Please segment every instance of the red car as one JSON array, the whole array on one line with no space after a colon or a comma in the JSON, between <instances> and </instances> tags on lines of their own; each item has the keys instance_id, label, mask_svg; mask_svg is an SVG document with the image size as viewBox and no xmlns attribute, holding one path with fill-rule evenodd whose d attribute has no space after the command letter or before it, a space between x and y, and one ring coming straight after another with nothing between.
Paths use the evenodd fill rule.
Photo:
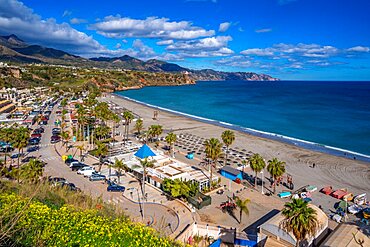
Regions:
<instances>
[{"instance_id":1,"label":"red car","mask_svg":"<svg viewBox=\"0 0 370 247\"><path fill-rule=\"evenodd\" d=\"M35 133L31 135L31 138L41 138L42 135L38 133Z\"/></svg>"}]
</instances>

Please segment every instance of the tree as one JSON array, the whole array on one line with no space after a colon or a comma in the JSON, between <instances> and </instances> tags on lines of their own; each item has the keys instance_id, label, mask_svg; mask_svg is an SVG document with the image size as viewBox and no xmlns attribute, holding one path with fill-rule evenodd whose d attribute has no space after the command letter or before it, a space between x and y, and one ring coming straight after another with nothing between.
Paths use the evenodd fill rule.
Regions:
<instances>
[{"instance_id":1,"label":"tree","mask_svg":"<svg viewBox=\"0 0 370 247\"><path fill-rule=\"evenodd\" d=\"M108 154L108 148L106 144L102 142L98 141L96 143L96 149L93 150L93 153L94 155L99 157L99 171L100 173L103 163L102 158Z\"/></svg>"},{"instance_id":2,"label":"tree","mask_svg":"<svg viewBox=\"0 0 370 247\"><path fill-rule=\"evenodd\" d=\"M130 111L126 111L123 113L123 117L125 121L124 138L124 142L125 144L127 139L128 141L129 129L129 125L134 118L134 116Z\"/></svg>"},{"instance_id":3,"label":"tree","mask_svg":"<svg viewBox=\"0 0 370 247\"><path fill-rule=\"evenodd\" d=\"M148 160L148 158L144 158L146 159L140 159L140 164L139 166L143 168L143 174L142 189L144 197L145 197L145 188L146 174L147 168L150 168L154 166L154 160Z\"/></svg>"},{"instance_id":4,"label":"tree","mask_svg":"<svg viewBox=\"0 0 370 247\"><path fill-rule=\"evenodd\" d=\"M222 150L222 144L219 140L215 138L211 138L211 139L205 141L204 145L205 147L206 158L207 158L213 161L209 163L210 178L209 185L210 189L212 189L213 185L212 186L213 178L213 166L217 167L216 166L216 163L221 156L223 155Z\"/></svg>"},{"instance_id":5,"label":"tree","mask_svg":"<svg viewBox=\"0 0 370 247\"><path fill-rule=\"evenodd\" d=\"M134 126L134 130L136 131L139 136L140 134L143 129L143 121L142 119L138 119L135 124Z\"/></svg>"},{"instance_id":6,"label":"tree","mask_svg":"<svg viewBox=\"0 0 370 247\"><path fill-rule=\"evenodd\" d=\"M255 187L257 187L257 174L262 171L265 167L266 166L265 162L262 157L258 154L253 154L249 159L251 169L255 172Z\"/></svg>"},{"instance_id":7,"label":"tree","mask_svg":"<svg viewBox=\"0 0 370 247\"><path fill-rule=\"evenodd\" d=\"M308 202L306 202L302 199L293 199L293 201L285 204L284 208L281 212L285 218L280 224L280 228L281 228L288 232L292 232L295 237L297 241L295 246L299 246L301 241L305 240L309 237L314 237L319 227L319 223L317 219L317 212L312 208L308 206Z\"/></svg>"},{"instance_id":8,"label":"tree","mask_svg":"<svg viewBox=\"0 0 370 247\"><path fill-rule=\"evenodd\" d=\"M76 148L77 150L76 151L80 150L79 151L79 156L82 162L83 160L82 153L85 149L85 147L83 143L81 145L77 145Z\"/></svg>"},{"instance_id":9,"label":"tree","mask_svg":"<svg viewBox=\"0 0 370 247\"><path fill-rule=\"evenodd\" d=\"M63 141L63 145L66 145L66 152L68 149L68 144L70 137L70 132L68 131L62 131L61 134L60 134Z\"/></svg>"},{"instance_id":10,"label":"tree","mask_svg":"<svg viewBox=\"0 0 370 247\"><path fill-rule=\"evenodd\" d=\"M117 168L118 183L120 183L121 171L123 170L128 171L128 168L126 164L125 165L122 159L120 160L116 158L115 157L115 162L113 166L116 170ZM109 173L110 175L110 172Z\"/></svg>"},{"instance_id":11,"label":"tree","mask_svg":"<svg viewBox=\"0 0 370 247\"><path fill-rule=\"evenodd\" d=\"M165 139L166 141L169 145L172 152L172 156L174 159L174 143L176 142L177 138L176 134L175 134L171 132L171 133L168 134Z\"/></svg>"},{"instance_id":12,"label":"tree","mask_svg":"<svg viewBox=\"0 0 370 247\"><path fill-rule=\"evenodd\" d=\"M249 214L248 204L250 203L250 200L248 199L242 200L241 198L237 197L235 203L239 209L240 211L240 217L239 224L241 224L243 211L246 215L250 215Z\"/></svg>"},{"instance_id":13,"label":"tree","mask_svg":"<svg viewBox=\"0 0 370 247\"><path fill-rule=\"evenodd\" d=\"M159 137L163 132L163 127L160 125L151 125L148 130L148 134L151 138L155 137L156 139L156 145L158 148L158 143Z\"/></svg>"},{"instance_id":14,"label":"tree","mask_svg":"<svg viewBox=\"0 0 370 247\"><path fill-rule=\"evenodd\" d=\"M9 143L13 141L14 139L14 135L16 132L17 131L13 128L3 128L5 129L1 129L1 138L6 144L4 145L5 149L4 162L6 165L7 161L8 152L10 148L10 147Z\"/></svg>"},{"instance_id":15,"label":"tree","mask_svg":"<svg viewBox=\"0 0 370 247\"><path fill-rule=\"evenodd\" d=\"M229 148L235 140L235 135L233 131L227 130L223 132L221 136L222 140L226 147L226 153L225 157L224 164L227 165L227 159L229 151Z\"/></svg>"},{"instance_id":16,"label":"tree","mask_svg":"<svg viewBox=\"0 0 370 247\"><path fill-rule=\"evenodd\" d=\"M274 159L268 161L267 171L268 171L273 179L273 192L275 195L276 189L276 182L285 172L285 162L280 161L276 158L272 158Z\"/></svg>"},{"instance_id":17,"label":"tree","mask_svg":"<svg viewBox=\"0 0 370 247\"><path fill-rule=\"evenodd\" d=\"M17 180L19 184L19 179L20 173L19 175L20 162L20 158L22 154L23 156L23 150L28 144L29 134L30 136L29 130L28 128L20 127L17 131L15 136L14 143L13 142L14 147L18 149L19 153L17 163Z\"/></svg>"},{"instance_id":18,"label":"tree","mask_svg":"<svg viewBox=\"0 0 370 247\"><path fill-rule=\"evenodd\" d=\"M45 163L37 159L31 159L26 165L22 166L20 171L22 179L31 183L36 183L40 180L39 179L43 174Z\"/></svg>"}]
</instances>

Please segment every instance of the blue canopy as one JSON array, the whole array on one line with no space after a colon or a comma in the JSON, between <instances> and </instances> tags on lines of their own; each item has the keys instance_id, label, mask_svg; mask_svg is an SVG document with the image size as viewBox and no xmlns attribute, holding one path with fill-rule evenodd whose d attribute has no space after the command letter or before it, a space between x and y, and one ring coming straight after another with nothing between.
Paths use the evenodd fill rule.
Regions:
<instances>
[{"instance_id":1,"label":"blue canopy","mask_svg":"<svg viewBox=\"0 0 370 247\"><path fill-rule=\"evenodd\" d=\"M134 155L139 158L142 159L152 156L156 156L156 155L145 143Z\"/></svg>"}]
</instances>

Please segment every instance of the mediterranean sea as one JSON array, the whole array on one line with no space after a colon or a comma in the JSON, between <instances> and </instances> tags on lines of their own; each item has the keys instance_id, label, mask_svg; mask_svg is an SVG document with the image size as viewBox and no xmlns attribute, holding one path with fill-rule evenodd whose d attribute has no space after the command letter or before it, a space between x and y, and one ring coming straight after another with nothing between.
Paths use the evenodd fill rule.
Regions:
<instances>
[{"instance_id":1,"label":"mediterranean sea","mask_svg":"<svg viewBox=\"0 0 370 247\"><path fill-rule=\"evenodd\" d=\"M318 149L325 146L345 155L347 150L370 156L370 82L352 82L314 81L287 81L267 82L245 81L202 81L194 85L178 86L146 87L142 89L117 92L117 94L142 102L175 111L217 121L223 125L251 129L261 131L262 135L282 138L295 144L296 139L303 141L300 146L315 144Z\"/></svg>"}]
</instances>

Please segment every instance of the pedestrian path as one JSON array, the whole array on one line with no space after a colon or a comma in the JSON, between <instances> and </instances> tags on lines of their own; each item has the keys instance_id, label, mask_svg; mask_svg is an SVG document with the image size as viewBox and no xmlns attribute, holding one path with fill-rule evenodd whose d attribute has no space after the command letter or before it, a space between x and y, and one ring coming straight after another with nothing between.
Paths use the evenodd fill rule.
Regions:
<instances>
[{"instance_id":1,"label":"pedestrian path","mask_svg":"<svg viewBox=\"0 0 370 247\"><path fill-rule=\"evenodd\" d=\"M45 162L59 159L61 158L58 156L49 156L47 157L42 157L40 160Z\"/></svg>"}]
</instances>

